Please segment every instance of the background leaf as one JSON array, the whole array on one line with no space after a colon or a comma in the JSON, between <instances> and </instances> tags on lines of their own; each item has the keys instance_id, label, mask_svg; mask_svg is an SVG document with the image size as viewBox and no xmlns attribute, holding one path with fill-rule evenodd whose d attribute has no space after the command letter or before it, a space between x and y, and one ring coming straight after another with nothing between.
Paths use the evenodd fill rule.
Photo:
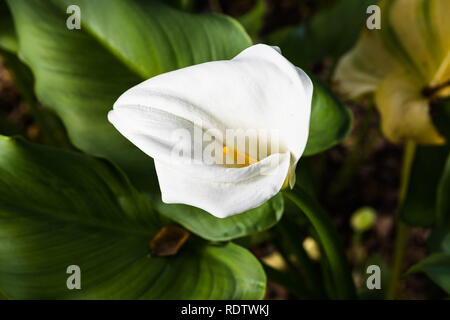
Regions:
<instances>
[{"instance_id":1,"label":"background leaf","mask_svg":"<svg viewBox=\"0 0 450 320\"><path fill-rule=\"evenodd\" d=\"M264 297L265 277L261 264L247 251L231 243L219 246L212 246L192 236L177 255L164 258L149 256L149 242L162 225L146 198L135 190L124 175L109 162L83 155L31 144L25 141L2 137L0 141L1 158L0 163L0 288L8 297L16 299L40 299L44 298L73 299L256 299ZM66 286L66 268L70 265L78 265L81 269L81 290L68 290Z\"/></svg>"},{"instance_id":2,"label":"background leaf","mask_svg":"<svg viewBox=\"0 0 450 320\"><path fill-rule=\"evenodd\" d=\"M444 253L437 253L429 256L423 260L419 263L413 266L408 270L407 275L423 272L438 285L450 295L450 254Z\"/></svg>"},{"instance_id":3,"label":"background leaf","mask_svg":"<svg viewBox=\"0 0 450 320\"><path fill-rule=\"evenodd\" d=\"M330 148L346 138L352 127L353 117L351 111L338 100L322 81L315 77L312 77L314 86L310 124L310 128L308 140L304 155L309 156L320 152Z\"/></svg>"},{"instance_id":4,"label":"background leaf","mask_svg":"<svg viewBox=\"0 0 450 320\"><path fill-rule=\"evenodd\" d=\"M449 254L450 254L450 231L448 230L443 229L439 228L434 228L431 233L429 237L427 239L427 246L430 253L434 253L443 252Z\"/></svg>"},{"instance_id":5,"label":"background leaf","mask_svg":"<svg viewBox=\"0 0 450 320\"><path fill-rule=\"evenodd\" d=\"M253 8L251 9L243 15L238 18L238 21L242 24L245 29L253 38L257 38L262 28L264 23L264 19L267 12L267 5L265 0L257 0Z\"/></svg>"},{"instance_id":6,"label":"background leaf","mask_svg":"<svg viewBox=\"0 0 450 320\"><path fill-rule=\"evenodd\" d=\"M441 177L448 151L443 147L417 147L415 157L412 165L409 185L405 200L400 210L400 216L403 221L412 226L428 226L434 223L436 219L436 208L437 186Z\"/></svg>"},{"instance_id":7,"label":"background leaf","mask_svg":"<svg viewBox=\"0 0 450 320\"><path fill-rule=\"evenodd\" d=\"M299 67L306 68L328 56L336 58L344 53L353 46L357 39L360 31L368 16L365 11L369 5L377 3L377 0L338 0L329 8L318 12L309 22L279 30L271 34L268 38L269 44L280 46L284 54L288 59Z\"/></svg>"},{"instance_id":8,"label":"background leaf","mask_svg":"<svg viewBox=\"0 0 450 320\"><path fill-rule=\"evenodd\" d=\"M427 244L430 254L429 256L417 264L413 266L408 270L407 275L409 275L421 272L425 273L437 284L449 293L450 285L450 233L448 229L437 228L433 228L431 233L427 240Z\"/></svg>"},{"instance_id":9,"label":"background leaf","mask_svg":"<svg viewBox=\"0 0 450 320\"><path fill-rule=\"evenodd\" d=\"M5 1L0 1L0 49L14 53L16 53L18 49L17 37L16 37L13 20Z\"/></svg>"}]
</instances>

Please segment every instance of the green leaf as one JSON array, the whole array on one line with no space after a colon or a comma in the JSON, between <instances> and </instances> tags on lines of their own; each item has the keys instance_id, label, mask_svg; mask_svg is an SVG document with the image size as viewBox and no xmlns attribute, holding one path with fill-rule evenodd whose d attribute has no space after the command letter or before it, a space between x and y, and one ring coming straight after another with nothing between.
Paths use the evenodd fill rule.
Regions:
<instances>
[{"instance_id":1,"label":"green leaf","mask_svg":"<svg viewBox=\"0 0 450 320\"><path fill-rule=\"evenodd\" d=\"M313 64L321 60L327 56L338 57L351 48L357 39L361 29L368 16L365 11L369 5L377 3L377 0L339 0L334 5L329 8L319 11L308 23L282 29L275 32L269 36L268 40L270 44L280 46L286 57L299 67L308 68Z\"/></svg>"},{"instance_id":2,"label":"green leaf","mask_svg":"<svg viewBox=\"0 0 450 320\"><path fill-rule=\"evenodd\" d=\"M214 241L224 241L249 235L265 230L273 226L280 220L283 213L284 205L283 197L278 194L262 205L256 208L243 213L222 219L217 218L206 212L198 208L181 204L165 204L160 201L154 200L157 204L157 209L160 213L183 226L192 232L206 239Z\"/></svg>"},{"instance_id":3,"label":"green leaf","mask_svg":"<svg viewBox=\"0 0 450 320\"><path fill-rule=\"evenodd\" d=\"M438 184L442 174L448 152L447 148L441 147L417 147L415 157L412 165L408 190L404 202L400 211L400 216L403 221L412 226L428 226L434 223L436 219L436 201Z\"/></svg>"},{"instance_id":4,"label":"green leaf","mask_svg":"<svg viewBox=\"0 0 450 320\"><path fill-rule=\"evenodd\" d=\"M321 57L327 56L338 57L344 53L353 46L357 39L361 29L365 23L368 16L366 12L367 7L378 2L378 0L340 0L335 5L328 9L321 12L312 18L309 28L309 39L313 39L316 45L316 49Z\"/></svg>"},{"instance_id":5,"label":"green leaf","mask_svg":"<svg viewBox=\"0 0 450 320\"><path fill-rule=\"evenodd\" d=\"M257 38L262 28L264 23L264 19L267 11L267 5L265 0L257 0L253 8L249 11L243 15L238 18L238 20L252 37L253 38Z\"/></svg>"},{"instance_id":6,"label":"green leaf","mask_svg":"<svg viewBox=\"0 0 450 320\"><path fill-rule=\"evenodd\" d=\"M312 63L313 59L310 52L313 49L308 46L305 46L307 36L306 35L307 32L305 26L302 24L298 26L289 26L281 28L275 31L268 35L266 40L267 44L276 46L280 47L281 50L284 56L287 58L295 65L302 68L308 69Z\"/></svg>"},{"instance_id":7,"label":"green leaf","mask_svg":"<svg viewBox=\"0 0 450 320\"><path fill-rule=\"evenodd\" d=\"M84 155L32 144L23 140L0 137L0 256L0 290L12 299L245 299L259 299L263 297L265 285L264 271L256 259L246 250L231 243L220 246L209 245L194 236L182 247L177 255L166 257L149 256L149 242L162 225L146 198L135 190L121 171L109 162ZM67 290L66 281L69 276L66 272L69 265L78 265L81 269L81 290Z\"/></svg>"},{"instance_id":8,"label":"green leaf","mask_svg":"<svg viewBox=\"0 0 450 320\"><path fill-rule=\"evenodd\" d=\"M450 294L450 254L446 253L437 253L429 256L417 264L413 266L408 270L407 275L409 275L421 272L427 274L427 276L449 294Z\"/></svg>"},{"instance_id":9,"label":"green leaf","mask_svg":"<svg viewBox=\"0 0 450 320\"><path fill-rule=\"evenodd\" d=\"M18 48L17 39L15 32L14 25L10 12L7 6L5 1L0 1L0 49L13 53L16 53Z\"/></svg>"},{"instance_id":10,"label":"green leaf","mask_svg":"<svg viewBox=\"0 0 450 320\"><path fill-rule=\"evenodd\" d=\"M312 105L309 136L304 155L312 155L330 148L346 138L351 130L353 121L353 116L349 108L343 105L326 86L324 83L317 78L313 77L314 88L313 93Z\"/></svg>"},{"instance_id":11,"label":"green leaf","mask_svg":"<svg viewBox=\"0 0 450 320\"><path fill-rule=\"evenodd\" d=\"M443 229L439 228L433 228L430 235L427 239L427 246L430 253L436 253L443 252L449 254L450 254L450 231L448 230Z\"/></svg>"},{"instance_id":12,"label":"green leaf","mask_svg":"<svg viewBox=\"0 0 450 320\"><path fill-rule=\"evenodd\" d=\"M176 10L156 1L120 0L52 0L48 1L30 0L7 1L14 17L19 39L19 53L35 75L37 96L44 105L54 110L64 122L73 143L84 151L109 158L119 164L139 188L151 192L158 190L153 161L124 138L109 124L106 117L114 102L122 93L134 85L155 75L191 65L213 60L229 59L251 44L249 37L236 21L226 16L209 14L195 15ZM66 28L66 8L72 4L81 7L81 30L70 30Z\"/></svg>"},{"instance_id":13,"label":"green leaf","mask_svg":"<svg viewBox=\"0 0 450 320\"><path fill-rule=\"evenodd\" d=\"M438 186L437 193L437 221L438 226L446 228L450 228L450 155L449 153L442 176Z\"/></svg>"}]
</instances>

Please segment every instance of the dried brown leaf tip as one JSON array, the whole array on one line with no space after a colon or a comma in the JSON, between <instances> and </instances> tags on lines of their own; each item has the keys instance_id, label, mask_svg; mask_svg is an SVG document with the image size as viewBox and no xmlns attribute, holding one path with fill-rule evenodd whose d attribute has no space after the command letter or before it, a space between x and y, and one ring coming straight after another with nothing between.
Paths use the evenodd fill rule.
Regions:
<instances>
[{"instance_id":1,"label":"dried brown leaf tip","mask_svg":"<svg viewBox=\"0 0 450 320\"><path fill-rule=\"evenodd\" d=\"M187 230L179 226L173 225L167 225L162 228L155 236L150 242L150 248L153 255L160 256L166 256L175 255L183 245L189 238L190 234Z\"/></svg>"}]
</instances>

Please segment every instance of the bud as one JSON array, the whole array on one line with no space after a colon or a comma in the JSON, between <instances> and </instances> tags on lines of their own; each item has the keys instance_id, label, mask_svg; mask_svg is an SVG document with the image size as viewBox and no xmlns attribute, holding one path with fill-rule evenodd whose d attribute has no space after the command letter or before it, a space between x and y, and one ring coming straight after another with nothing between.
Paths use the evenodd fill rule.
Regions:
<instances>
[{"instance_id":1,"label":"bud","mask_svg":"<svg viewBox=\"0 0 450 320\"><path fill-rule=\"evenodd\" d=\"M363 207L354 212L354 213L351 218L350 222L352 229L356 232L362 233L372 228L376 218L376 212L373 208L369 207Z\"/></svg>"}]
</instances>

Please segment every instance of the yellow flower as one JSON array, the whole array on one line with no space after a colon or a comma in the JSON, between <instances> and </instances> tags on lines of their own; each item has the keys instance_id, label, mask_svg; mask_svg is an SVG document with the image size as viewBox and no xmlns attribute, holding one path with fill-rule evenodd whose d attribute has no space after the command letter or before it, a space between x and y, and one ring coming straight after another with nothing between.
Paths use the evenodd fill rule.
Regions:
<instances>
[{"instance_id":1,"label":"yellow flower","mask_svg":"<svg viewBox=\"0 0 450 320\"><path fill-rule=\"evenodd\" d=\"M381 115L383 133L391 142L400 142L408 138L420 144L441 144L445 142L432 123L429 107L431 100L450 96L450 0L388 0L380 2L381 12L381 30L364 30L356 46L339 61L334 77L338 90L350 98L356 98L365 94L374 93L375 103Z\"/></svg>"}]
</instances>

